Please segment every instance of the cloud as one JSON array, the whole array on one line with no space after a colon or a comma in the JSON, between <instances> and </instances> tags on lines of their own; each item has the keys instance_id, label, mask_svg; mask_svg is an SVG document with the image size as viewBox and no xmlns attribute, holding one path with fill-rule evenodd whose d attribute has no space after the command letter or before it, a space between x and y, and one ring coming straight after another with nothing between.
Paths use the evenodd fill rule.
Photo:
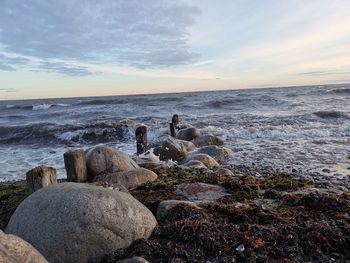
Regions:
<instances>
[{"instance_id":1,"label":"cloud","mask_svg":"<svg viewBox=\"0 0 350 263\"><path fill-rule=\"evenodd\" d=\"M25 58L21 57L9 57L2 54L0 54L0 70L7 71L14 71L17 69L13 66L20 66L25 65L27 64L29 60Z\"/></svg>"},{"instance_id":2,"label":"cloud","mask_svg":"<svg viewBox=\"0 0 350 263\"><path fill-rule=\"evenodd\" d=\"M188 64L196 61L198 54L191 51L188 45L188 28L195 23L200 10L182 1L152 0L148 1L130 0L103 0L99 1L91 0L84 1L76 0L47 1L35 0L29 2L23 1L2 0L0 4L0 44L4 52L31 57L42 61L38 69L42 70L44 66L48 66L47 70L70 75L85 75L86 70L79 68L73 69L63 65L52 64L53 60L59 60L63 63L68 60L72 62L83 63L108 64L141 68L161 68ZM14 70L16 63L0 64L0 69L7 70Z\"/></svg>"},{"instance_id":3,"label":"cloud","mask_svg":"<svg viewBox=\"0 0 350 263\"><path fill-rule=\"evenodd\" d=\"M20 91L18 89L12 88L0 88L0 92L10 93L14 93Z\"/></svg>"},{"instance_id":4,"label":"cloud","mask_svg":"<svg viewBox=\"0 0 350 263\"><path fill-rule=\"evenodd\" d=\"M73 66L58 62L52 63L48 62L44 62L37 66L38 71L47 72L53 72L64 75L73 76L84 76L93 74L95 72L89 71L88 68L80 66Z\"/></svg>"}]
</instances>

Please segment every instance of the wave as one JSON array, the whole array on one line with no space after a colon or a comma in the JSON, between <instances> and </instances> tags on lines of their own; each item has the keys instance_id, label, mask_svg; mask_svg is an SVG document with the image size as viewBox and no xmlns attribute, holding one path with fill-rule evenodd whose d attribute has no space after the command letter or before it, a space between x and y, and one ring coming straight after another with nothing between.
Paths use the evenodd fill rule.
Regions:
<instances>
[{"instance_id":1,"label":"wave","mask_svg":"<svg viewBox=\"0 0 350 263\"><path fill-rule=\"evenodd\" d=\"M130 140L132 137L132 133L127 125L121 123L115 124L112 122L96 122L96 123L77 125L57 125L53 123L38 123L29 125L0 127L0 143L7 144L36 144L40 143L45 144L49 144L56 143L70 145L75 144L91 144L124 141Z\"/></svg>"},{"instance_id":2,"label":"wave","mask_svg":"<svg viewBox=\"0 0 350 263\"><path fill-rule=\"evenodd\" d=\"M350 95L350 88L338 88L340 89L336 89L329 91L332 93L339 94Z\"/></svg>"},{"instance_id":3,"label":"wave","mask_svg":"<svg viewBox=\"0 0 350 263\"><path fill-rule=\"evenodd\" d=\"M350 119L350 117L347 113L339 111L316 111L318 112L314 112L313 114L320 118L327 119L340 119L338 118Z\"/></svg>"},{"instance_id":4,"label":"wave","mask_svg":"<svg viewBox=\"0 0 350 263\"><path fill-rule=\"evenodd\" d=\"M3 109L9 110L13 109L18 110L45 110L49 109L53 107L68 107L72 105L60 103L54 104L50 104L44 103L42 104L33 104L15 105L6 105Z\"/></svg>"}]
</instances>

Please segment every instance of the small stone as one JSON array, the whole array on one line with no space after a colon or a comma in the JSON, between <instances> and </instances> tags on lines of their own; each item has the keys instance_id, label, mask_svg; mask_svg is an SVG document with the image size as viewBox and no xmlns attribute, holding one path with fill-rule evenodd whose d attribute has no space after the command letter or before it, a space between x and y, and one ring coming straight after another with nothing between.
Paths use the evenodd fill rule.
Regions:
<instances>
[{"instance_id":1,"label":"small stone","mask_svg":"<svg viewBox=\"0 0 350 263\"><path fill-rule=\"evenodd\" d=\"M222 197L230 195L226 192L225 188L221 187L222 186L217 185L202 183L193 183L189 184L182 184L178 185L176 192L177 195L185 197L190 201L203 200L210 201L214 201Z\"/></svg>"},{"instance_id":2,"label":"small stone","mask_svg":"<svg viewBox=\"0 0 350 263\"><path fill-rule=\"evenodd\" d=\"M200 136L200 130L196 128L192 127L188 128L182 129L180 129L176 135L176 138L181 140L190 141Z\"/></svg>"},{"instance_id":3,"label":"small stone","mask_svg":"<svg viewBox=\"0 0 350 263\"><path fill-rule=\"evenodd\" d=\"M188 154L187 161L191 161L196 160L202 162L206 167L213 168L218 167L220 166L216 160L210 156L206 154L200 153L193 153L189 155Z\"/></svg>"}]
</instances>

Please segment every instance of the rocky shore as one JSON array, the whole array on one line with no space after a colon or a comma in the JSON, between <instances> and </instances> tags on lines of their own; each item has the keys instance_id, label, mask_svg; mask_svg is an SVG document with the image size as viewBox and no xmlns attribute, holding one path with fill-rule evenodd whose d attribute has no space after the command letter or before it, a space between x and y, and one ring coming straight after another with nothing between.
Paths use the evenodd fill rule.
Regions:
<instances>
[{"instance_id":1,"label":"rocky shore","mask_svg":"<svg viewBox=\"0 0 350 263\"><path fill-rule=\"evenodd\" d=\"M4 183L0 184L0 226L4 232L0 236L0 259L6 262L91 262L97 263L126 262L326 262L345 262L350 259L350 205L349 178L335 178L334 182L317 175L306 175L299 171L289 173L267 167L227 166L224 161L233 153L224 146L224 140L211 135L200 136L200 131L191 126L182 130L174 137L166 135L148 145L145 153L130 157L115 149L102 146L94 147L87 151L75 150L64 155L67 172L67 180L56 180L54 168L40 166L28 172L26 181ZM22 244L23 249L14 249L10 239Z\"/></svg>"}]
</instances>

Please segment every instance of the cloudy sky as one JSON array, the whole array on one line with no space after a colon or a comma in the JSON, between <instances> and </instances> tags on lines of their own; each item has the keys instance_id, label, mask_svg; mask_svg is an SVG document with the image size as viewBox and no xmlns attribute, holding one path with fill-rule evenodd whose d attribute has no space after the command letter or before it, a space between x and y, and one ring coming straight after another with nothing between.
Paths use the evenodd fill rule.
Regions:
<instances>
[{"instance_id":1,"label":"cloudy sky","mask_svg":"<svg viewBox=\"0 0 350 263\"><path fill-rule=\"evenodd\" d=\"M0 0L0 99L114 95L125 94L227 89L255 87L300 85L350 82L350 0L290 0L286 1L268 0L166 0L99 0L62 0L58 1L44 0Z\"/></svg>"}]
</instances>

